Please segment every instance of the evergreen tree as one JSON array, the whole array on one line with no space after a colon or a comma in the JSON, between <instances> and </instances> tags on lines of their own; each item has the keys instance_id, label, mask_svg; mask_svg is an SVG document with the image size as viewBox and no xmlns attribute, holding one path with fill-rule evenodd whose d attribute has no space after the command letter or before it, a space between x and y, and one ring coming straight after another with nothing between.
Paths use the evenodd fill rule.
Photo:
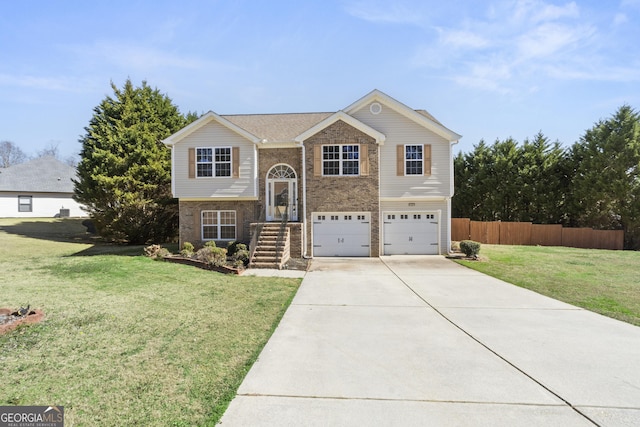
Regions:
<instances>
[{"instance_id":1,"label":"evergreen tree","mask_svg":"<svg viewBox=\"0 0 640 427\"><path fill-rule=\"evenodd\" d=\"M192 114L184 117L167 96L143 82L141 87L136 89L128 79L123 88L119 89L111 82L114 97L108 96L98 105L82 139L81 161L78 165L78 179L75 183L75 199L87 207L99 233L106 238L133 244L167 241L176 235L178 222L177 203L172 197L170 187L170 150L160 141L185 126L196 117Z\"/></svg>"},{"instance_id":2,"label":"evergreen tree","mask_svg":"<svg viewBox=\"0 0 640 427\"><path fill-rule=\"evenodd\" d=\"M581 137L580 142L572 146L571 157L573 165L570 211L573 222L577 225L605 229L621 229L625 231L625 247L631 249L640 249L640 116L631 107L624 105L611 118L599 121Z\"/></svg>"}]
</instances>

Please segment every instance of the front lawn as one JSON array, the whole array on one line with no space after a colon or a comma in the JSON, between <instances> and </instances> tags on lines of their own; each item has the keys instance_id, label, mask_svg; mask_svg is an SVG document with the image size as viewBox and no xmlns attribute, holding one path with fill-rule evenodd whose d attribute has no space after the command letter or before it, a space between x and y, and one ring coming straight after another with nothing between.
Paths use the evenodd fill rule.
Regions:
<instances>
[{"instance_id":1,"label":"front lawn","mask_svg":"<svg viewBox=\"0 0 640 427\"><path fill-rule=\"evenodd\" d=\"M287 308L300 283L299 279L240 277L210 272L191 267L151 260L142 256L142 247L95 245L85 233L80 220L30 220L0 219L0 307L16 308L29 304L46 312L45 322L20 328L0 338L0 362L3 384L0 388L0 405L64 405L66 426L122 425L133 426L177 426L214 425L221 416L243 378Z\"/></svg>"},{"instance_id":2,"label":"front lawn","mask_svg":"<svg viewBox=\"0 0 640 427\"><path fill-rule=\"evenodd\" d=\"M571 304L617 319L640 326L640 252L530 246L482 245L479 255L487 261L458 261L459 263L497 278Z\"/></svg>"}]
</instances>

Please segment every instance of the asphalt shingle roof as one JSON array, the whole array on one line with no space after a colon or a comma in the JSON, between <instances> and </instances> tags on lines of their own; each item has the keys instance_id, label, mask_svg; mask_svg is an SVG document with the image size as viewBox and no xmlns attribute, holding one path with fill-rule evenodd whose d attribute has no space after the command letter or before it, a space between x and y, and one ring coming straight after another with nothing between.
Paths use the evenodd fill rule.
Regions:
<instances>
[{"instance_id":1,"label":"asphalt shingle roof","mask_svg":"<svg viewBox=\"0 0 640 427\"><path fill-rule=\"evenodd\" d=\"M258 114L236 115L220 115L225 119L254 135L269 142L290 142L296 137L334 113L327 112L325 113L298 113L276 114Z\"/></svg>"},{"instance_id":2,"label":"asphalt shingle roof","mask_svg":"<svg viewBox=\"0 0 640 427\"><path fill-rule=\"evenodd\" d=\"M290 142L297 136L314 126L334 113L330 112L318 112L316 113L295 113L271 114L220 115L222 117L259 138L264 139L268 142ZM414 110L436 123L442 125L441 123L425 110Z\"/></svg>"},{"instance_id":3,"label":"asphalt shingle roof","mask_svg":"<svg viewBox=\"0 0 640 427\"><path fill-rule=\"evenodd\" d=\"M56 159L55 157L48 156L35 159L25 163L11 166L7 168L0 168L0 191L25 192L68 193L74 193L74 186L72 179L76 179L76 169Z\"/></svg>"}]
</instances>

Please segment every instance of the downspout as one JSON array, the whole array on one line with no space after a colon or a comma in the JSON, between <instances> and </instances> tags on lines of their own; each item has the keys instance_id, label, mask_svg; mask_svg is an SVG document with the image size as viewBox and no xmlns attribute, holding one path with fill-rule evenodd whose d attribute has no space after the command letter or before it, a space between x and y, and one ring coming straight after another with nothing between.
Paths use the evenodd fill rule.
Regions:
<instances>
[{"instance_id":1,"label":"downspout","mask_svg":"<svg viewBox=\"0 0 640 427\"><path fill-rule=\"evenodd\" d=\"M171 153L171 191L174 198L176 198L175 183L175 175L176 177L175 170L175 151L173 144L169 146Z\"/></svg>"},{"instance_id":2,"label":"downspout","mask_svg":"<svg viewBox=\"0 0 640 427\"><path fill-rule=\"evenodd\" d=\"M300 141L302 159L302 221L303 251L303 258L307 259L310 258L308 254L307 235L307 217L306 213L307 209L307 201L306 178L306 148L303 141Z\"/></svg>"},{"instance_id":3,"label":"downspout","mask_svg":"<svg viewBox=\"0 0 640 427\"><path fill-rule=\"evenodd\" d=\"M446 199L447 203L447 211L448 213L447 218L448 224L447 223L448 230L447 243L447 252L450 253L452 249L451 232L452 205L452 198L455 192L455 185L454 181L455 177L454 165L453 152L453 145L459 142L456 140L450 142L449 150L450 168L450 190L449 197Z\"/></svg>"},{"instance_id":4,"label":"downspout","mask_svg":"<svg viewBox=\"0 0 640 427\"><path fill-rule=\"evenodd\" d=\"M259 185L258 178L258 151L257 144L254 144L254 163L253 167L254 175L253 179L254 183L254 194L253 194L256 200L258 200L258 189Z\"/></svg>"}]
</instances>

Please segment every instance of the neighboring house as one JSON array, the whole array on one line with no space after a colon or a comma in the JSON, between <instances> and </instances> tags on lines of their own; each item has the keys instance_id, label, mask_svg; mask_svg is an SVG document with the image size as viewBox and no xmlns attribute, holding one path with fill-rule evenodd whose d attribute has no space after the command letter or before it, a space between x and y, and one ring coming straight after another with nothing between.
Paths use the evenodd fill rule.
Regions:
<instances>
[{"instance_id":1,"label":"neighboring house","mask_svg":"<svg viewBox=\"0 0 640 427\"><path fill-rule=\"evenodd\" d=\"M76 169L58 160L54 157L48 156L35 159L28 162L11 166L7 168L0 168L0 217L45 217L68 216L74 217L87 216L78 203L73 199L74 187L72 180L76 178Z\"/></svg>"},{"instance_id":2,"label":"neighboring house","mask_svg":"<svg viewBox=\"0 0 640 427\"><path fill-rule=\"evenodd\" d=\"M284 213L288 213L287 227L291 237L291 257L316 256L373 256L399 254L443 254L450 250L451 198L453 194L453 165L452 146L461 136L445 127L424 110L413 110L377 89L343 109L333 113L306 113L239 115L220 115L210 112L163 141L172 151L172 192L179 199L180 241L201 245L210 240L221 242L235 240L250 242L253 224L263 221L280 223Z\"/></svg>"}]
</instances>

